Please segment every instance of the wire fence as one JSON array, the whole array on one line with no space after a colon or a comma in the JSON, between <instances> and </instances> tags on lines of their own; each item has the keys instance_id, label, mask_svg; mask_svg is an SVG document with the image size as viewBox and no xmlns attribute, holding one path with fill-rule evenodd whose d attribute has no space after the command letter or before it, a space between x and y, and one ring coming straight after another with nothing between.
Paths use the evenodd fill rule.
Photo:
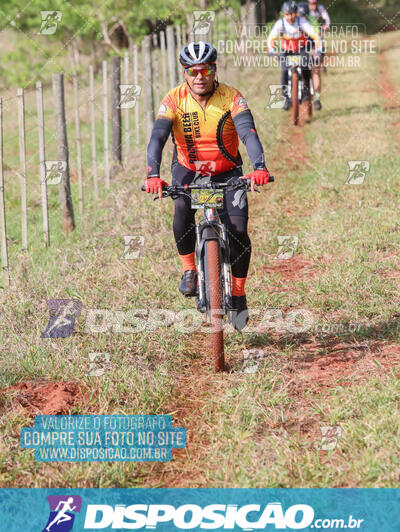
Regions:
<instances>
[{"instance_id":1,"label":"wire fence","mask_svg":"<svg viewBox=\"0 0 400 532\"><path fill-rule=\"evenodd\" d=\"M223 28L219 33L211 27L207 35L201 30L197 35L194 26L190 28L170 25L163 31L146 36L140 44L134 44L120 56L115 56L103 61L99 70L90 64L84 72L74 66L73 73L54 73L51 80L38 81L34 87L18 88L14 95L0 100L0 211L1 267L4 287L10 286L11 276L8 253L9 237L7 231L7 218L11 212L14 225L16 217L20 217L18 232L13 231L13 245L18 244L23 252L29 250L29 243L38 231L31 226L41 221L43 244L47 248L51 243L51 228L49 220L49 210L57 208L61 214L63 231L68 232L74 229L80 218L99 198L99 188L109 189L120 169L129 167L130 153L136 148L143 148L150 137L153 124L161 98L172 88L183 81L182 69L178 67L177 57L183 42L190 40L209 40L225 37ZM58 202L52 200L49 208L49 195L56 184L58 188ZM77 196L77 223L72 198Z\"/></svg>"}]
</instances>

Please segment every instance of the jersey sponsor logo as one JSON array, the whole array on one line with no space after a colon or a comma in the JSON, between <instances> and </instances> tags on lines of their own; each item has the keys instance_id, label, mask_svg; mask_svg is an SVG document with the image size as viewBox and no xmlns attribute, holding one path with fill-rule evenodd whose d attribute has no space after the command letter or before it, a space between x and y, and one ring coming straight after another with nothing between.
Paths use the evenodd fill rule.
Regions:
<instances>
[{"instance_id":1,"label":"jersey sponsor logo","mask_svg":"<svg viewBox=\"0 0 400 532\"><path fill-rule=\"evenodd\" d=\"M167 111L167 106L162 103L161 102L158 112L159 115L165 114Z\"/></svg>"},{"instance_id":2,"label":"jersey sponsor logo","mask_svg":"<svg viewBox=\"0 0 400 532\"><path fill-rule=\"evenodd\" d=\"M182 122L185 141L186 146L188 154L189 163L194 164L196 160L199 160L196 147L195 138L199 138L201 136L200 132L200 128L198 112L196 111L191 113L184 113L182 117Z\"/></svg>"},{"instance_id":3,"label":"jersey sponsor logo","mask_svg":"<svg viewBox=\"0 0 400 532\"><path fill-rule=\"evenodd\" d=\"M237 106L243 108L247 108L248 106L246 99L242 97L241 97L238 99Z\"/></svg>"}]
</instances>

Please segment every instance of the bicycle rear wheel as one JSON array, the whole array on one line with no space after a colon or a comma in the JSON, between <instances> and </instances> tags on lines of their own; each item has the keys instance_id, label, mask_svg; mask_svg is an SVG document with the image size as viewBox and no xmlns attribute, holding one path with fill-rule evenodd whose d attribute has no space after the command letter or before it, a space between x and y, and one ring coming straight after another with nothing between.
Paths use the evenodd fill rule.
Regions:
<instances>
[{"instance_id":1,"label":"bicycle rear wheel","mask_svg":"<svg viewBox=\"0 0 400 532\"><path fill-rule=\"evenodd\" d=\"M292 116L293 124L296 125L298 124L299 116L299 110L298 87L298 83L299 79L298 76L298 72L295 70L292 75L292 79L291 81L292 85L291 89L292 101Z\"/></svg>"},{"instance_id":2,"label":"bicycle rear wheel","mask_svg":"<svg viewBox=\"0 0 400 532\"><path fill-rule=\"evenodd\" d=\"M222 308L221 273L220 248L218 240L208 240L205 245L205 268L206 284L208 287L208 294L211 323L211 348L213 355L215 372L224 371L225 368L224 355L223 323Z\"/></svg>"},{"instance_id":3,"label":"bicycle rear wheel","mask_svg":"<svg viewBox=\"0 0 400 532\"><path fill-rule=\"evenodd\" d=\"M309 100L306 101L307 111L307 117L309 121L311 120L312 116L312 101L311 96L310 94Z\"/></svg>"}]
</instances>

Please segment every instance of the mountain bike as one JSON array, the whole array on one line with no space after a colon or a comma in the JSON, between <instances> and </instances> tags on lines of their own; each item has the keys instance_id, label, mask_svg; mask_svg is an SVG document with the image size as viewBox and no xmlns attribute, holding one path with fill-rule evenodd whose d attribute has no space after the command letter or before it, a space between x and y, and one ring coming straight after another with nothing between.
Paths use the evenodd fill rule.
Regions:
<instances>
[{"instance_id":1,"label":"mountain bike","mask_svg":"<svg viewBox=\"0 0 400 532\"><path fill-rule=\"evenodd\" d=\"M299 108L301 103L305 100L308 120L312 118L312 109L311 92L310 87L306 87L306 82L303 75L302 58L306 56L299 54L295 55L287 55L285 58L289 67L288 90L288 95L292 102L292 120L294 125L298 125L299 121Z\"/></svg>"},{"instance_id":2,"label":"mountain bike","mask_svg":"<svg viewBox=\"0 0 400 532\"><path fill-rule=\"evenodd\" d=\"M228 182L222 183L214 182L198 183L194 182L188 185L178 185L164 186L162 196L175 199L181 196L191 197L191 205L193 209L203 209L203 215L201 221L195 225L196 243L196 258L199 284L198 303L198 310L204 312L211 326L211 348L213 355L215 372L224 371L225 367L224 352L223 323L224 315L232 322L232 312L231 271L229 252L229 239L225 225L220 221L218 210L222 208L224 200L224 195L227 190L237 190L250 191L250 178L246 179L237 178ZM269 182L274 181L274 176L269 176Z\"/></svg>"}]
</instances>

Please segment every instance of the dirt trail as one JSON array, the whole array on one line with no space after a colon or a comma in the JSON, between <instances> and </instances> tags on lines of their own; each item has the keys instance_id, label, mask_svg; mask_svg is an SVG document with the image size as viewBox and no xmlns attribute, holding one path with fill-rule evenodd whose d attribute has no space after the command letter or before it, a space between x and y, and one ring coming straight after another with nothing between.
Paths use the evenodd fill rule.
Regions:
<instances>
[{"instance_id":1,"label":"dirt trail","mask_svg":"<svg viewBox=\"0 0 400 532\"><path fill-rule=\"evenodd\" d=\"M291 115L288 113L284 122L278 138L277 150L275 152L274 162L271 164L271 168L275 162L276 168L272 169L277 179L285 178L288 171L293 171L302 170L310 163L307 155L308 147L304 133L304 119L300 118L300 125L296 126L292 125L291 120Z\"/></svg>"},{"instance_id":2,"label":"dirt trail","mask_svg":"<svg viewBox=\"0 0 400 532\"><path fill-rule=\"evenodd\" d=\"M290 359L275 358L274 367L284 377L289 395L296 398L296 407L292 417L293 422L284 427L289 433L298 432L314 440L319 430L319 417L308 414L309 404L304 397L304 390L311 390L317 394L324 393L334 386L347 386L358 385L376 375L382 376L394 370L399 372L400 362L400 348L387 342L370 339L360 343L354 338L336 336L321 338L311 337L297 339L293 355ZM202 466L210 455L216 453L223 442L216 442L213 438L213 429L208 420L218 416L218 397L223 397L227 390L243 379L243 374L235 372L221 376L212 374L212 363L206 354L208 350L208 338L198 337L194 342L193 350L202 354L201 358L190 362L183 374L177 375L175 393L168 407L177 425L187 427L188 445L186 450L174 451L174 460L169 464L155 467L150 478L159 485L175 487L207 486L207 478ZM296 127L291 124L291 118L288 112L282 126L273 160L269 163L277 181L286 178L288 172L302 171L310 165L303 118L300 125ZM267 273L279 273L283 279L278 285L318 275L318 266L306 257L297 254L291 259L272 263L265 269ZM385 57L381 53L382 77L381 84L390 108L397 108L398 95L389 76L389 70ZM273 357L275 351L286 342L282 335L273 333L266 351ZM253 200L253 212L257 211L257 203L262 203L263 199L261 195ZM292 203L290 216L300 215ZM397 133L400 141L400 126Z\"/></svg>"},{"instance_id":3,"label":"dirt trail","mask_svg":"<svg viewBox=\"0 0 400 532\"><path fill-rule=\"evenodd\" d=\"M209 338L200 336L193 340L193 351L204 355L199 359L190 362L184 374L177 374L176 379L175 393L168 407L177 426L184 426L187 430L187 448L183 450L175 450L172 463L152 467L147 481L153 481L160 485L172 487L206 486L208 482L201 465L206 463L210 452L216 452L215 447L219 443L213 442L212 427L208 426L204 419L206 414L213 416L213 403L218 410L218 402L212 401L216 397L224 395L226 390L237 380L242 379L242 374L233 374L215 375L212 371L212 363L209 344ZM307 162L307 146L302 125L295 127L290 122L290 116L287 116L282 126L278 148L270 165L277 179L284 178L286 172L303 169ZM311 265L306 259L300 260L295 257L285 263L295 262L294 270L298 270ZM253 210L257 210L257 202L263 202L263 198L257 197L253 202ZM282 165L283 160L283 167L275 171L275 163ZM292 270L292 266L287 264L285 269ZM302 118L301 124L305 122Z\"/></svg>"}]
</instances>

